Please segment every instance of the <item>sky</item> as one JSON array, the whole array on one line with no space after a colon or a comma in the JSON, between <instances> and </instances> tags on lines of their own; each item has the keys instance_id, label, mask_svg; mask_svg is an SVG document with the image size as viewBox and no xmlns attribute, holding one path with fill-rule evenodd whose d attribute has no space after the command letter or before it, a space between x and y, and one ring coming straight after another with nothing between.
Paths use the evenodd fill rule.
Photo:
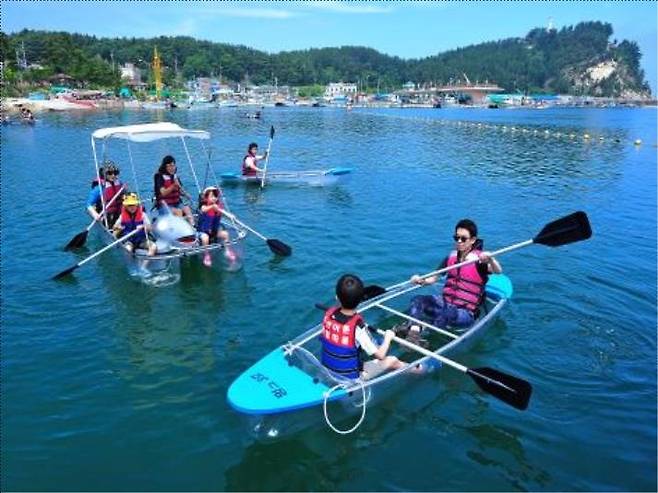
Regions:
<instances>
[{"instance_id":1,"label":"sky","mask_svg":"<svg viewBox=\"0 0 658 493\"><path fill-rule=\"evenodd\" d=\"M382 53L407 59L431 56L454 48L512 37L523 37L534 27L547 27L550 21L557 28L585 21L599 21L611 23L614 32L612 37L619 40L626 39L637 42L643 55L641 63L653 93L657 94L658 1L474 1L289 1L136 1L0 0L0 25L3 32L12 33L25 28L83 33L104 37L145 37L185 35L211 41L244 45L271 53L302 49L351 45L371 47Z\"/></svg>"}]
</instances>

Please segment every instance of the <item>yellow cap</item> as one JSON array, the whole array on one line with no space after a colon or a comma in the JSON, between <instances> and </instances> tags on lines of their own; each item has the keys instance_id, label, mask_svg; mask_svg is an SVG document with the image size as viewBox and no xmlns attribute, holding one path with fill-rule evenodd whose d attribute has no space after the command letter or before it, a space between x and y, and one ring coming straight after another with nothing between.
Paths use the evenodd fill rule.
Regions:
<instances>
[{"instance_id":1,"label":"yellow cap","mask_svg":"<svg viewBox=\"0 0 658 493\"><path fill-rule=\"evenodd\" d=\"M140 201L137 195L138 194L132 193L128 193L123 200L123 204L124 206L139 205Z\"/></svg>"}]
</instances>

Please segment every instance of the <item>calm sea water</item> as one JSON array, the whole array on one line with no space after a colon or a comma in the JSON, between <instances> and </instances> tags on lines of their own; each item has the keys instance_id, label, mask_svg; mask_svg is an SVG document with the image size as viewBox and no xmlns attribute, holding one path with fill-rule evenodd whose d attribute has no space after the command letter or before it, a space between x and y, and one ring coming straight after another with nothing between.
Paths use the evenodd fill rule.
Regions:
<instances>
[{"instance_id":1,"label":"calm sea water","mask_svg":"<svg viewBox=\"0 0 658 493\"><path fill-rule=\"evenodd\" d=\"M36 126L3 126L1 141L2 384L1 485L3 490L639 490L656 491L656 109L562 110L355 110L267 108L262 122L246 119L242 110L228 110L44 115ZM335 279L346 270L360 274L367 282L388 285L432 269L451 246L452 227L462 216L476 219L489 250L532 238L546 222L576 210L588 212L594 231L592 240L555 249L535 245L500 258L515 287L515 298L491 331L460 362L495 367L533 382L534 394L528 411L519 412L480 392L467 377L447 369L430 377L431 384L411 388L368 410L365 424L353 435L337 436L324 425L319 409L317 427L266 445L249 439L242 418L228 406L225 395L229 384L255 360L319 320L313 303L331 299ZM293 246L293 257L275 260L263 242L250 235L244 269L236 273L207 270L195 261L182 266L180 283L158 289L130 278L116 251L105 254L59 283L49 278L102 246L93 235L82 252L63 252L62 246L89 223L82 206L93 171L89 141L94 128L164 120L211 132L215 171L237 170L247 144L254 139L265 148L270 124L276 127L270 169L353 166L352 181L334 188L226 189L232 209L248 224ZM138 173L147 181L167 148L153 150ZM191 186L193 178L182 168L183 179Z\"/></svg>"}]
</instances>

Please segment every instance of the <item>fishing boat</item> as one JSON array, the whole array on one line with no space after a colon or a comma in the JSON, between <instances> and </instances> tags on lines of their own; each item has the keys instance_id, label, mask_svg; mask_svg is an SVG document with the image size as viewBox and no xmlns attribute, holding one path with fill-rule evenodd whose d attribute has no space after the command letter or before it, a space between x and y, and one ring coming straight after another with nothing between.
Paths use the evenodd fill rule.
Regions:
<instances>
[{"instance_id":1,"label":"fishing boat","mask_svg":"<svg viewBox=\"0 0 658 493\"><path fill-rule=\"evenodd\" d=\"M102 158L112 157L118 163L128 162L132 184L123 183L132 191L140 191L139 182L152 183L153 163L158 161L164 153L174 153L172 142L179 145L180 154L186 156L188 167L199 195L206 186L215 185L220 191L225 212L222 224L229 233L230 240L226 246L222 243L201 244L196 231L185 219L171 214L167 208L145 208L152 222L152 233L157 246L157 255L149 256L147 251L138 248L134 253L127 252L124 245L120 244L125 253L124 257L132 274L148 277L158 276L164 278L168 272L171 277L176 276L181 258L209 254L228 270L236 270L240 268L244 252L243 241L247 233L230 211L210 165L209 154L202 143L211 138L207 131L185 129L174 123L163 122L98 129L92 133L91 142L97 176L99 176ZM205 181L200 183L190 152L191 140L200 143L206 157ZM108 245L117 240L108 228L112 226L97 221L94 225ZM137 166L137 158L146 159L148 168ZM231 261L224 259L225 248L231 248ZM152 190L139 193L142 197L150 197ZM109 149L112 142L121 144ZM149 202L142 199L142 206ZM168 141L167 148L162 146ZM136 148L146 146L141 150Z\"/></svg>"},{"instance_id":2,"label":"fishing boat","mask_svg":"<svg viewBox=\"0 0 658 493\"><path fill-rule=\"evenodd\" d=\"M322 186L328 186L335 185L343 181L350 176L352 169L344 167L337 167L324 170L290 171L283 171L267 172L265 176L265 184L301 185ZM260 185L262 180L262 174L247 176L237 172L227 172L219 174L223 184L256 184Z\"/></svg>"},{"instance_id":3,"label":"fishing boat","mask_svg":"<svg viewBox=\"0 0 658 493\"><path fill-rule=\"evenodd\" d=\"M321 324L314 326L291 341L274 350L245 371L232 383L227 394L228 402L236 411L248 417L250 432L255 438L265 440L296 432L322 420L323 409L328 424L337 431L327 413L327 402L340 404L340 415L360 413L364 416L366 407L391 394L395 390L423 379L444 366L435 359L468 349L476 339L486 331L512 296L512 283L504 274L492 274L486 285L486 299L482 305L481 315L472 326L462 331L451 329L440 329L419 321L415 322L433 330L439 341L432 338L433 349L420 348L420 352L405 353L405 341L396 337L390 351L409 363L406 367L364 379L347 380L329 372L319 361ZM404 295L417 287L409 287L408 283L402 283L386 290L363 304L358 311L372 323L379 314L389 316L377 322L382 327L390 324L391 315L404 320L415 320L387 302L401 301ZM422 372L413 371L422 367Z\"/></svg>"}]
</instances>

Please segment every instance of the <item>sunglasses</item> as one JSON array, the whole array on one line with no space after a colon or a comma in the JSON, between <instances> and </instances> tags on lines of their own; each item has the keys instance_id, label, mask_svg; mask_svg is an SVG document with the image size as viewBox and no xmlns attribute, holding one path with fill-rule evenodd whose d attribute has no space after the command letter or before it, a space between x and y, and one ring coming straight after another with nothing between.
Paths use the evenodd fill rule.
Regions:
<instances>
[{"instance_id":1,"label":"sunglasses","mask_svg":"<svg viewBox=\"0 0 658 493\"><path fill-rule=\"evenodd\" d=\"M119 172L117 171L108 171L104 174L107 176L108 175L119 175Z\"/></svg>"},{"instance_id":2,"label":"sunglasses","mask_svg":"<svg viewBox=\"0 0 658 493\"><path fill-rule=\"evenodd\" d=\"M460 243L465 242L471 239L472 238L464 236L458 235L454 235L453 237L454 241Z\"/></svg>"}]
</instances>

